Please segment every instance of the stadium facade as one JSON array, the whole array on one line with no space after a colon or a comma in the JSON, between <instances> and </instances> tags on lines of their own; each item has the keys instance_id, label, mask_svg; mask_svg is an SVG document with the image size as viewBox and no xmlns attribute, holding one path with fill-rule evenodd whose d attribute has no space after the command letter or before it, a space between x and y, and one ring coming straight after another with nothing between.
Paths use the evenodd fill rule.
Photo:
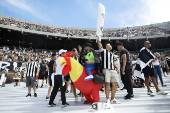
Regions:
<instances>
[{"instance_id":1,"label":"stadium facade","mask_svg":"<svg viewBox=\"0 0 170 113\"><path fill-rule=\"evenodd\" d=\"M81 36L55 33L38 31L36 30L32 30L24 28L21 27L21 28L14 26L9 25L2 22L2 19L6 18L7 19L14 19L17 21L29 23L37 25L45 26L53 28L68 29L73 29L94 31L97 29L87 28L77 28L65 27L50 25L32 22L2 15L0 15L1 20L0 27L0 45L2 46L6 45L7 46L14 47L12 46L30 47L30 46L35 49L43 49L54 50L58 50L62 48L65 49L70 50L74 47L76 47L79 45L83 45L87 42L88 42L92 43L93 47L97 50L96 37L97 36L85 36L87 35ZM116 48L116 42L122 42L126 48L130 51L138 51L142 47L145 40L149 40L151 42L152 46L151 50L159 50L170 49L170 22L164 22L166 23L161 23L148 25L144 26L139 26L131 27L130 29L146 28L153 27L165 30L166 32L162 34L156 35L146 35L129 37L128 35L123 37L117 36L111 37L113 36L106 36L102 37L102 43L111 42L112 46ZM114 30L117 28L106 28L108 29L103 29L106 30ZM118 29L122 29L124 28L120 28Z\"/></svg>"}]
</instances>

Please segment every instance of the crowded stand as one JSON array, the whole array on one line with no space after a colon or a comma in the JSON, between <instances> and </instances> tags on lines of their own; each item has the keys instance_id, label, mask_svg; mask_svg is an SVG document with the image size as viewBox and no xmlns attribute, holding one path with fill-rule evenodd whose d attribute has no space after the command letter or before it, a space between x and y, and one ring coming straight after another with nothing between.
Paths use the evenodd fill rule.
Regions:
<instances>
[{"instance_id":1,"label":"crowded stand","mask_svg":"<svg viewBox=\"0 0 170 113\"><path fill-rule=\"evenodd\" d=\"M85 29L76 28L60 27L59 28L47 26L39 24L34 24L22 21L18 21L13 18L7 18L1 17L0 22L0 24L16 27L21 28L38 31L45 32L61 34L63 34L67 36L81 36L79 37L88 36L97 37L96 32L95 30ZM118 29L119 28L111 28L103 29L103 37L129 37L146 36L161 35L170 34L170 30L164 28L164 29L159 26L155 26L149 25L150 26L132 27L126 27Z\"/></svg>"},{"instance_id":2,"label":"crowded stand","mask_svg":"<svg viewBox=\"0 0 170 113\"><path fill-rule=\"evenodd\" d=\"M50 61L52 57L51 57L53 53L59 54L58 51L59 50L54 51L46 50L41 50L29 48L14 47L14 50L10 50L9 47L5 46L0 50L0 61L11 62L21 62L23 63L29 61L31 57L34 57L36 62L38 63L39 67L41 67L43 66L44 71L45 69L45 74L46 72L44 79L41 75L40 79L42 80L42 79L46 80L47 78L48 73L47 67L48 69L48 64ZM134 88L140 88L145 87L144 85L144 81L140 78L135 76L134 73L135 68L137 61L139 53L131 51L130 54L130 59L132 63L132 71L131 73L132 77L131 81ZM168 60L169 62L169 56L168 56L170 53L167 49L166 51L156 52L154 54L157 58L160 64L159 64L161 68L161 72L165 78L166 77L167 77L169 73L169 67L167 63ZM26 70L21 70L18 68L16 66L14 70L15 76L20 76L21 74L20 73L26 73ZM114 51L115 55L115 61L119 61L120 60L119 55L121 54ZM163 81L161 81L162 85L163 86L167 86L163 84ZM120 65L120 62L117 62L117 65ZM44 81L41 86L41 89L43 86ZM100 53L97 54L100 55ZM3 70L0 71L3 72ZM67 92L69 92L68 89ZM26 74L22 74L24 75ZM161 77L160 75L159 77ZM159 79L161 80L163 79ZM103 91L102 89L101 91ZM47 82L46 83L47 85Z\"/></svg>"}]
</instances>

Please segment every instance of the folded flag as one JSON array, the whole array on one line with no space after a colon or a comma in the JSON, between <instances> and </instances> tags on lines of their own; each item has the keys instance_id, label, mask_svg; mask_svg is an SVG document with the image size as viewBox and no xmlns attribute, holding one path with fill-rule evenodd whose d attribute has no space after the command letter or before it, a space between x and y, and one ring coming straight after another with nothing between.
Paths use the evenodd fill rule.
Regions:
<instances>
[{"instance_id":1,"label":"folded flag","mask_svg":"<svg viewBox=\"0 0 170 113\"><path fill-rule=\"evenodd\" d=\"M136 66L134 72L134 76L144 79L144 74L143 76L142 69L143 69L148 65L151 63L151 62L155 57L151 52L150 50L144 47L140 50L139 54Z\"/></svg>"}]
</instances>

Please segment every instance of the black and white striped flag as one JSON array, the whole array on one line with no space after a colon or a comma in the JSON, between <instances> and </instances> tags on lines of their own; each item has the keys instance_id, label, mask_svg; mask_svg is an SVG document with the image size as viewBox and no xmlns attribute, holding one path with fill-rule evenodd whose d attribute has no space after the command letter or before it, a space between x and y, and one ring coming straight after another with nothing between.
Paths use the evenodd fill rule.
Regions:
<instances>
[{"instance_id":1,"label":"black and white striped flag","mask_svg":"<svg viewBox=\"0 0 170 113\"><path fill-rule=\"evenodd\" d=\"M148 65L150 64L148 63L152 63L151 62L155 57L151 52L150 50L144 47L140 50L139 54L136 66L134 72L134 76L144 79L144 74L143 76L142 69L144 68Z\"/></svg>"},{"instance_id":2,"label":"black and white striped flag","mask_svg":"<svg viewBox=\"0 0 170 113\"><path fill-rule=\"evenodd\" d=\"M169 70L170 68L170 58L169 57L165 57L165 64L168 68Z\"/></svg>"}]
</instances>

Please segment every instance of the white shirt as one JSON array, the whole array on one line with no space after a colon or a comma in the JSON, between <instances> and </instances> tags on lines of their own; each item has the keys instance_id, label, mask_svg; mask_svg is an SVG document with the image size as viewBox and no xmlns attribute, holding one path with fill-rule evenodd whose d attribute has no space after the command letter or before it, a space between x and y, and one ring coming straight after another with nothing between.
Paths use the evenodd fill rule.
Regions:
<instances>
[{"instance_id":1,"label":"white shirt","mask_svg":"<svg viewBox=\"0 0 170 113\"><path fill-rule=\"evenodd\" d=\"M151 63L154 65L159 65L159 63L158 59L154 62Z\"/></svg>"},{"instance_id":2,"label":"white shirt","mask_svg":"<svg viewBox=\"0 0 170 113\"><path fill-rule=\"evenodd\" d=\"M61 58L64 58L60 56L56 59L56 70L55 75L62 75L62 71L64 67L65 66L61 66L62 63L58 62Z\"/></svg>"},{"instance_id":3,"label":"white shirt","mask_svg":"<svg viewBox=\"0 0 170 113\"><path fill-rule=\"evenodd\" d=\"M137 59L135 62L133 59L132 64L133 64L137 63Z\"/></svg>"},{"instance_id":4,"label":"white shirt","mask_svg":"<svg viewBox=\"0 0 170 113\"><path fill-rule=\"evenodd\" d=\"M135 62L133 59L132 64L132 65L136 63L137 63L137 59ZM134 70L136 66L135 64L132 68L132 70Z\"/></svg>"}]
</instances>

